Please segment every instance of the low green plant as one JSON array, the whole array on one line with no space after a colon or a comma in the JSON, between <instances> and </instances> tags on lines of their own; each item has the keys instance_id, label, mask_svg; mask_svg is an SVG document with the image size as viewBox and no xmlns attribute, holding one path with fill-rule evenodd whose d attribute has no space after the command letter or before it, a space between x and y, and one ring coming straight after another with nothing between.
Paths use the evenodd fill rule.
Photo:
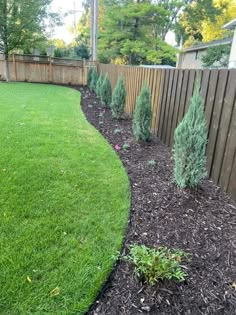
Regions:
<instances>
[{"instance_id":1,"label":"low green plant","mask_svg":"<svg viewBox=\"0 0 236 315\"><path fill-rule=\"evenodd\" d=\"M94 92L96 92L96 87L98 79L98 74L96 70L94 69L92 74L92 78L90 86L90 89Z\"/></svg>"},{"instance_id":2,"label":"low green plant","mask_svg":"<svg viewBox=\"0 0 236 315\"><path fill-rule=\"evenodd\" d=\"M87 86L90 88L91 83L92 79L93 69L91 66L88 71L87 80Z\"/></svg>"},{"instance_id":3,"label":"low green plant","mask_svg":"<svg viewBox=\"0 0 236 315\"><path fill-rule=\"evenodd\" d=\"M110 106L112 98L112 91L111 84L107 73L103 81L101 89L101 95L100 93L102 104L105 106Z\"/></svg>"},{"instance_id":4,"label":"low green plant","mask_svg":"<svg viewBox=\"0 0 236 315\"><path fill-rule=\"evenodd\" d=\"M124 150L128 150L130 147L131 146L127 143L124 143L122 146L123 151Z\"/></svg>"},{"instance_id":5,"label":"low green plant","mask_svg":"<svg viewBox=\"0 0 236 315\"><path fill-rule=\"evenodd\" d=\"M141 140L146 141L150 140L151 132L150 133L151 125L152 114L151 103L151 94L149 89L145 83L137 99L135 111L133 121L133 133L136 140Z\"/></svg>"},{"instance_id":6,"label":"low green plant","mask_svg":"<svg viewBox=\"0 0 236 315\"><path fill-rule=\"evenodd\" d=\"M206 122L204 116L204 110L202 97L200 93L200 83L198 79L194 91L193 96L190 101L189 110L175 131L174 138L174 146L173 150L174 156L174 177L175 181L180 188L185 188L187 187L194 188L198 186L203 178L207 176L206 167L206 155L207 135Z\"/></svg>"},{"instance_id":7,"label":"low green plant","mask_svg":"<svg viewBox=\"0 0 236 315\"><path fill-rule=\"evenodd\" d=\"M124 111L126 99L126 92L123 78L124 77L120 76L115 88L112 94L112 104L111 102L112 117L116 119L120 119Z\"/></svg>"},{"instance_id":8,"label":"low green plant","mask_svg":"<svg viewBox=\"0 0 236 315\"><path fill-rule=\"evenodd\" d=\"M101 95L101 89L103 82L103 78L101 74L100 74L98 79L97 82L96 87L96 91L97 97L99 97L100 99Z\"/></svg>"},{"instance_id":9,"label":"low green plant","mask_svg":"<svg viewBox=\"0 0 236 315\"><path fill-rule=\"evenodd\" d=\"M129 255L124 257L126 260L132 262L134 265L136 275L140 278L145 280L152 285L158 282L158 280L169 280L184 281L187 275L181 268L180 263L183 259L189 257L189 254L181 250L170 249L166 247L160 247L157 249L147 247L144 245L139 245L135 244L131 246Z\"/></svg>"},{"instance_id":10,"label":"low green plant","mask_svg":"<svg viewBox=\"0 0 236 315\"><path fill-rule=\"evenodd\" d=\"M147 163L148 166L152 167L156 166L156 161L154 160L149 160Z\"/></svg>"},{"instance_id":11,"label":"low green plant","mask_svg":"<svg viewBox=\"0 0 236 315\"><path fill-rule=\"evenodd\" d=\"M113 133L116 134L120 134L121 133L121 129L117 128L115 128Z\"/></svg>"}]
</instances>

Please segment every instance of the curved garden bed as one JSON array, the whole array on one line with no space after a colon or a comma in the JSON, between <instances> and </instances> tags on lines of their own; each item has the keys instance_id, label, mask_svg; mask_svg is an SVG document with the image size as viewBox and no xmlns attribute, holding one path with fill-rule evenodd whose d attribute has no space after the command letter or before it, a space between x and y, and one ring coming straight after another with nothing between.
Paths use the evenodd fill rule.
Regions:
<instances>
[{"instance_id":1,"label":"curved garden bed","mask_svg":"<svg viewBox=\"0 0 236 315\"><path fill-rule=\"evenodd\" d=\"M191 261L185 267L188 276L184 282L177 283L169 281L161 281L152 286L140 281L134 274L133 266L121 259L105 290L94 305L89 314L94 315L135 315L139 314L166 315L219 315L224 314L231 315L235 314L236 306L236 244L235 240L236 222L236 204L216 186L210 180L205 180L197 191L178 189L174 183L173 178L173 162L171 158L171 150L156 140L146 143L137 143L134 139L132 132L132 125L130 119L116 120L112 119L110 110L104 108L94 94L86 88L80 88L82 95L82 108L88 119L108 140L114 147L119 148L118 153L126 168L132 187L132 204L130 222L124 248L124 256L129 252L130 244L137 243L152 247L164 246L183 249L192 255Z\"/></svg>"}]
</instances>

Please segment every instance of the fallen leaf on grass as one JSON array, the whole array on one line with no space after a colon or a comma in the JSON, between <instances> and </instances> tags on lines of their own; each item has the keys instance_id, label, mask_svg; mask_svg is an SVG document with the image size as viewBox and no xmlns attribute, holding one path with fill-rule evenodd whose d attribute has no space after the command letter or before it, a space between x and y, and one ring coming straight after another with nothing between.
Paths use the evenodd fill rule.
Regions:
<instances>
[{"instance_id":1,"label":"fallen leaf on grass","mask_svg":"<svg viewBox=\"0 0 236 315\"><path fill-rule=\"evenodd\" d=\"M55 288L50 292L49 296L52 297L56 296L60 294L60 289L61 288L57 287Z\"/></svg>"},{"instance_id":2,"label":"fallen leaf on grass","mask_svg":"<svg viewBox=\"0 0 236 315\"><path fill-rule=\"evenodd\" d=\"M27 282L31 283L32 281L30 277L28 275L27 277Z\"/></svg>"}]
</instances>

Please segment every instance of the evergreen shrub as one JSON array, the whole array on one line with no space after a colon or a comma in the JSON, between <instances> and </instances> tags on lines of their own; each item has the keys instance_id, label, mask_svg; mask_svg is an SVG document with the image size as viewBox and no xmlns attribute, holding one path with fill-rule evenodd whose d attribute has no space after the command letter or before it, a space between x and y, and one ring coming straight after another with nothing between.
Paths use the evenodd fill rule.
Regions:
<instances>
[{"instance_id":1,"label":"evergreen shrub","mask_svg":"<svg viewBox=\"0 0 236 315\"><path fill-rule=\"evenodd\" d=\"M110 106L112 99L112 91L111 84L107 73L103 81L101 91L101 100L104 106Z\"/></svg>"},{"instance_id":2,"label":"evergreen shrub","mask_svg":"<svg viewBox=\"0 0 236 315\"><path fill-rule=\"evenodd\" d=\"M87 85L90 89L91 82L92 80L93 68L90 67L88 71L87 78Z\"/></svg>"},{"instance_id":3,"label":"evergreen shrub","mask_svg":"<svg viewBox=\"0 0 236 315\"><path fill-rule=\"evenodd\" d=\"M126 92L123 78L124 77L120 76L115 88L112 94L112 101L111 105L112 115L113 118L120 119L122 115L124 112L126 97Z\"/></svg>"},{"instance_id":4,"label":"evergreen shrub","mask_svg":"<svg viewBox=\"0 0 236 315\"><path fill-rule=\"evenodd\" d=\"M101 97L101 90L103 82L103 78L101 74L100 73L98 80L97 79L96 89L96 93L99 98Z\"/></svg>"},{"instance_id":5,"label":"evergreen shrub","mask_svg":"<svg viewBox=\"0 0 236 315\"><path fill-rule=\"evenodd\" d=\"M90 86L90 89L94 92L96 92L96 87L98 78L98 74L96 70L94 69L92 73L92 78Z\"/></svg>"},{"instance_id":6,"label":"evergreen shrub","mask_svg":"<svg viewBox=\"0 0 236 315\"><path fill-rule=\"evenodd\" d=\"M152 116L151 101L151 94L149 89L146 84L144 84L139 95L137 99L135 111L133 121L133 133L136 140L141 140L146 141L150 140L151 132L150 133Z\"/></svg>"},{"instance_id":7,"label":"evergreen shrub","mask_svg":"<svg viewBox=\"0 0 236 315\"><path fill-rule=\"evenodd\" d=\"M175 131L174 138L174 147L173 149L175 166L174 167L174 177L175 181L179 187L184 188L189 187L193 188L198 186L203 178L207 176L206 167L206 155L207 135L206 122L204 116L204 110L202 97L200 93L200 83L197 79L193 95L190 101L190 105L187 113Z\"/></svg>"}]
</instances>

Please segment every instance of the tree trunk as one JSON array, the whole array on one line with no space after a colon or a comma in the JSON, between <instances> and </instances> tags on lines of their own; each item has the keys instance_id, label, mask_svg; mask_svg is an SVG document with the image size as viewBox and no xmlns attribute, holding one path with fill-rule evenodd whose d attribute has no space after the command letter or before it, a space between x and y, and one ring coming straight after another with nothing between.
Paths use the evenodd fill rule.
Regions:
<instances>
[{"instance_id":1,"label":"tree trunk","mask_svg":"<svg viewBox=\"0 0 236 315\"><path fill-rule=\"evenodd\" d=\"M6 54L4 54L4 60L5 76L6 82L9 82L10 80L10 75L9 66L9 62L8 53Z\"/></svg>"}]
</instances>

